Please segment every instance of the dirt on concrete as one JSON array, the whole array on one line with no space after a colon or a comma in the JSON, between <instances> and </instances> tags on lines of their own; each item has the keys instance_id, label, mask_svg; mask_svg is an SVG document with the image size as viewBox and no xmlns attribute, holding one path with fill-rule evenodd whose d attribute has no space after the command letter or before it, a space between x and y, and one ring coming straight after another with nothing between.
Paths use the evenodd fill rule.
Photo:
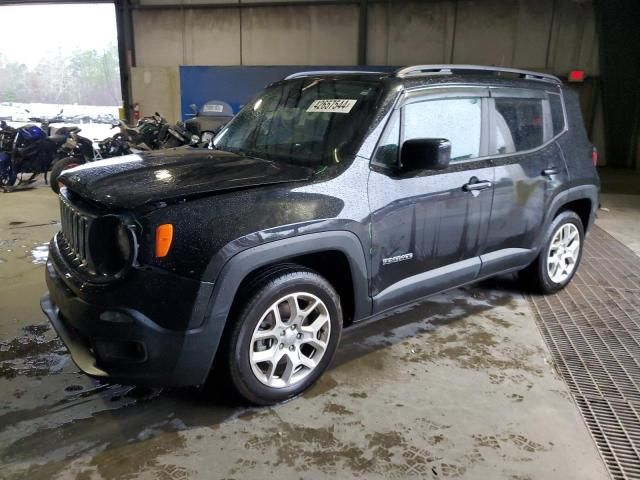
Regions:
<instances>
[{"instance_id":1,"label":"dirt on concrete","mask_svg":"<svg viewBox=\"0 0 640 480\"><path fill-rule=\"evenodd\" d=\"M57 229L58 200L45 185L29 191L0 195L0 432L0 479L109 479L336 478L361 478L596 479L609 478L564 383L558 378L517 281L509 277L446 293L381 318L347 328L331 369L305 394L284 404L267 408L254 408L239 404L222 383L201 389L160 390L98 383L79 372L38 308L39 297L45 292L43 262L47 250L42 248Z\"/></svg>"}]
</instances>

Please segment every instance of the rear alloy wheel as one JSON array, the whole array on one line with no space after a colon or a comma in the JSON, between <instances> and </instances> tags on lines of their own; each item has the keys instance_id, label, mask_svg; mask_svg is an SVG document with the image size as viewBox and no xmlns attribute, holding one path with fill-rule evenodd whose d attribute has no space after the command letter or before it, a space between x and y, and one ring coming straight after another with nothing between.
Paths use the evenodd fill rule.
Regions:
<instances>
[{"instance_id":1,"label":"rear alloy wheel","mask_svg":"<svg viewBox=\"0 0 640 480\"><path fill-rule=\"evenodd\" d=\"M580 233L575 225L571 223L566 223L559 228L554 235L551 241L547 256L547 272L551 281L557 284L561 284L571 276L577 264L579 258L581 243Z\"/></svg>"},{"instance_id":2,"label":"rear alloy wheel","mask_svg":"<svg viewBox=\"0 0 640 480\"><path fill-rule=\"evenodd\" d=\"M575 274L581 259L584 240L584 232L581 219L575 212L567 210L560 213L551 223L546 234L544 244L538 256L530 266L520 272L519 275L526 288L541 293L547 294L559 291L569 283Z\"/></svg>"},{"instance_id":3,"label":"rear alloy wheel","mask_svg":"<svg viewBox=\"0 0 640 480\"><path fill-rule=\"evenodd\" d=\"M269 276L252 290L248 302L236 320L230 339L228 362L231 380L239 393L246 399L255 404L268 405L289 399L297 395L314 383L330 363L340 338L342 322L342 314L338 295L330 284L317 273L301 267L277 272Z\"/></svg>"}]
</instances>

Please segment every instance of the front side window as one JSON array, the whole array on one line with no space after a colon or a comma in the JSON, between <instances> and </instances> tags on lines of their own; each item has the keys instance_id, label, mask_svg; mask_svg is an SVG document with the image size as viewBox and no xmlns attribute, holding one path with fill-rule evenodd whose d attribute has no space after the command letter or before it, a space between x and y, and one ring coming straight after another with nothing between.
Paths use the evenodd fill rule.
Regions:
<instances>
[{"instance_id":1,"label":"front side window","mask_svg":"<svg viewBox=\"0 0 640 480\"><path fill-rule=\"evenodd\" d=\"M404 107L404 125L403 140L422 138L442 138L451 141L451 162L476 158L480 156L482 121L482 103L480 98L446 98L409 104Z\"/></svg>"},{"instance_id":2,"label":"front side window","mask_svg":"<svg viewBox=\"0 0 640 480\"><path fill-rule=\"evenodd\" d=\"M493 133L494 139L493 154L505 154L529 150L542 145L545 140L543 113L543 100L538 98L495 98L494 122Z\"/></svg>"},{"instance_id":3,"label":"front side window","mask_svg":"<svg viewBox=\"0 0 640 480\"><path fill-rule=\"evenodd\" d=\"M214 139L214 146L219 149L247 155L306 166L319 166L339 163L344 156L355 153L374 117L382 87L374 82L327 79L302 78L285 82L268 88L242 109L238 114Z\"/></svg>"}]
</instances>

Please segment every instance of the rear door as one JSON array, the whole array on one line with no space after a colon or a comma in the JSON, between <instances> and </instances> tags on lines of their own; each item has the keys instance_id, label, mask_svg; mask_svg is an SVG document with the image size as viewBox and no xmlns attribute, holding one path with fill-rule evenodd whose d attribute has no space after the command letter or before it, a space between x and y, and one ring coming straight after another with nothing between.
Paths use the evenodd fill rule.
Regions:
<instances>
[{"instance_id":1,"label":"rear door","mask_svg":"<svg viewBox=\"0 0 640 480\"><path fill-rule=\"evenodd\" d=\"M372 213L372 290L376 312L440 290L472 281L480 270L479 250L484 246L489 221L492 196L493 169L486 157L488 146L486 137L488 89L479 87L464 87L411 94L406 98L402 107L393 113L374 156L368 189L370 206ZM404 141L416 138L446 138L452 142L452 159L448 169L437 171L418 171L409 175L397 173L394 169L398 161L399 146Z\"/></svg>"},{"instance_id":2,"label":"rear door","mask_svg":"<svg viewBox=\"0 0 640 480\"><path fill-rule=\"evenodd\" d=\"M562 154L554 139L561 131L552 119L552 106L557 116L558 97L552 97L555 93L540 89L506 88L491 88L489 103L489 150L495 170L494 197L487 241L481 255L483 276L527 265L535 256L547 209L550 201L561 187L566 184L568 173Z\"/></svg>"}]
</instances>

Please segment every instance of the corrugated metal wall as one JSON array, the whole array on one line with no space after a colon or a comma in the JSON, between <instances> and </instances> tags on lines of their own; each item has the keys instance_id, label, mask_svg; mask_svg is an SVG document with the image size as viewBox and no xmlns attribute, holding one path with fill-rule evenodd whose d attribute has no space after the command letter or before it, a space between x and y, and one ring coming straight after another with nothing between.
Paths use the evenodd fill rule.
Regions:
<instances>
[{"instance_id":1,"label":"corrugated metal wall","mask_svg":"<svg viewBox=\"0 0 640 480\"><path fill-rule=\"evenodd\" d=\"M598 47L593 0L436 0L414 1L392 0L368 0L366 11L360 1L295 0L274 2L266 0L227 1L219 0L141 0L133 9L134 55L136 68L132 71L133 99L144 106L154 102L151 89L135 87L149 84L135 79L151 67L166 67L168 76L174 75L177 65L354 65L362 62L371 65L394 65L428 63L470 63L519 67L547 71L564 77L571 69L584 69L591 78L599 78ZM581 86L586 124L602 153L601 112L596 94L597 81ZM153 77L169 85L162 77L161 69L155 68ZM361 23L361 13L365 10L367 20ZM366 26L365 35L361 34L360 23Z\"/></svg>"},{"instance_id":2,"label":"corrugated metal wall","mask_svg":"<svg viewBox=\"0 0 640 480\"><path fill-rule=\"evenodd\" d=\"M598 75L597 41L592 0L520 0L372 1L368 8L366 60L368 64L454 63L475 63L544 69L561 75L574 68L583 68L594 76ZM268 1L243 0L244 8L231 8L229 2L209 1L208 4L224 3L222 8L202 8L202 2L185 0L181 9L169 0L142 0L140 8L133 11L136 66L215 65L358 64L358 33L360 9L356 3L305 6L297 0L295 6L251 7L245 6ZM172 8L164 9L160 5L170 3Z\"/></svg>"}]
</instances>

